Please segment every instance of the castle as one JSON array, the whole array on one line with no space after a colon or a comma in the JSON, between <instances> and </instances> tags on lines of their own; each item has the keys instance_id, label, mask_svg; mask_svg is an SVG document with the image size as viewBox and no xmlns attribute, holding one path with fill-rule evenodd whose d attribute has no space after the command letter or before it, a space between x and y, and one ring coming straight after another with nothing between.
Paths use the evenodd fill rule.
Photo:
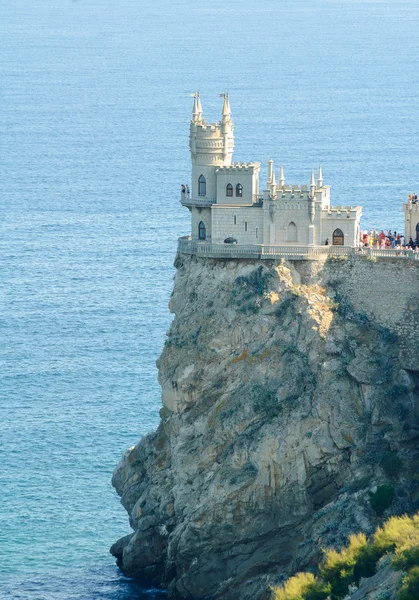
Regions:
<instances>
[{"instance_id":1,"label":"castle","mask_svg":"<svg viewBox=\"0 0 419 600\"><path fill-rule=\"evenodd\" d=\"M192 225L191 238L193 242L205 242L213 244L227 244L269 246L317 247L326 245L358 247L362 207L340 206L334 207L330 206L330 186L324 185L321 166L316 180L312 170L310 185L290 185L285 182L284 171L281 165L277 184L273 161L269 160L266 188L259 194L260 162L233 163L234 131L228 95L224 94L221 122L208 123L204 120L199 93L195 94L190 131L190 146L192 166L192 181L191 190L183 185L181 193L181 203L190 210Z\"/></svg>"}]
</instances>

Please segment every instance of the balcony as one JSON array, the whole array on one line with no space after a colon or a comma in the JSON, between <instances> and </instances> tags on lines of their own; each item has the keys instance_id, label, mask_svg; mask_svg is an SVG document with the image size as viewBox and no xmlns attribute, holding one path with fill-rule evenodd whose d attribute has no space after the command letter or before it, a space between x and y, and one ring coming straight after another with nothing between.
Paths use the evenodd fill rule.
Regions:
<instances>
[{"instance_id":1,"label":"balcony","mask_svg":"<svg viewBox=\"0 0 419 600\"><path fill-rule=\"evenodd\" d=\"M188 207L209 207L216 203L216 198L209 198L205 196L194 198L190 197L188 194L181 192L180 202L183 206Z\"/></svg>"}]
</instances>

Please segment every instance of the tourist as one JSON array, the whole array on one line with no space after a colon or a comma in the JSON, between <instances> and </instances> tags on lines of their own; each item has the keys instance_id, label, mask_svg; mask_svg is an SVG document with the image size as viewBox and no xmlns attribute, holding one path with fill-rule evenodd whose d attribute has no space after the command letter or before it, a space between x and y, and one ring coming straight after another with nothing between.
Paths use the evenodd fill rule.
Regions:
<instances>
[{"instance_id":1,"label":"tourist","mask_svg":"<svg viewBox=\"0 0 419 600\"><path fill-rule=\"evenodd\" d=\"M325 242L325 246L328 246L329 244L329 239L327 238Z\"/></svg>"},{"instance_id":2,"label":"tourist","mask_svg":"<svg viewBox=\"0 0 419 600\"><path fill-rule=\"evenodd\" d=\"M182 184L181 187L181 194L184 195L186 191L186 189L185 185Z\"/></svg>"},{"instance_id":3,"label":"tourist","mask_svg":"<svg viewBox=\"0 0 419 600\"><path fill-rule=\"evenodd\" d=\"M186 185L186 193L188 200L190 196L190 190L188 185Z\"/></svg>"}]
</instances>

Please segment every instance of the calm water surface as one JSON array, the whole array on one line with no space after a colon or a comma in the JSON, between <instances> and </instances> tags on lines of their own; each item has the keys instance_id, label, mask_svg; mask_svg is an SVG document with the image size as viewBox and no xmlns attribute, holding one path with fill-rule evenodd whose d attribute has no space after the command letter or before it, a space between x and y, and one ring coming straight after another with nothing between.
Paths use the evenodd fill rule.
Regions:
<instances>
[{"instance_id":1,"label":"calm water surface","mask_svg":"<svg viewBox=\"0 0 419 600\"><path fill-rule=\"evenodd\" d=\"M121 576L107 550L111 543L129 531L127 517L110 485L111 473L124 450L157 425L160 397L155 365L171 318L167 308L172 282L176 238L188 232L188 212L178 204L179 185L189 179L188 128L192 91L201 90L205 116L210 120L218 118L221 108L220 92L229 91L236 128L236 160L282 161L290 183L309 183L310 170L322 162L325 182L332 184L333 204L364 204L364 227L402 227L401 202L409 192L419 191L419 93L418 62L419 0L293 0L232 3L218 0L189 1L95 0L3 0L0 10L0 151L1 173L0 232L0 486L0 598L21 600L136 600L155 596Z\"/></svg>"}]
</instances>

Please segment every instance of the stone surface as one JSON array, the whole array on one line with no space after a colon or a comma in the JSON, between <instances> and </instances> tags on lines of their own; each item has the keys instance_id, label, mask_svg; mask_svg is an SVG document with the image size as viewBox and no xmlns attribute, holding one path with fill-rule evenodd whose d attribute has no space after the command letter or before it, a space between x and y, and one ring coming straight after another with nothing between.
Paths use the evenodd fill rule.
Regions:
<instances>
[{"instance_id":1,"label":"stone surface","mask_svg":"<svg viewBox=\"0 0 419 600\"><path fill-rule=\"evenodd\" d=\"M400 292L397 307L392 303L387 314L380 303L375 315L370 310L366 291L350 289L356 271L370 274L380 266L364 262L265 263L201 259L179 255L176 260L177 273L170 307L175 316L158 366L163 401L160 426L124 455L112 479L129 516L133 534L123 538L111 548L125 574L168 588L169 598L251 599L269 597L269 586L280 583L288 574L315 566L323 547L342 545L350 532L373 532L379 521L370 504L370 490L390 480L395 488L395 501L385 514L417 510L416 446L418 438L418 372L405 369L399 326L407 299L415 292L416 279L410 289ZM381 461L388 451L397 453L402 461L401 472L388 476ZM388 282L392 275L387 271L374 280Z\"/></svg>"}]
</instances>

